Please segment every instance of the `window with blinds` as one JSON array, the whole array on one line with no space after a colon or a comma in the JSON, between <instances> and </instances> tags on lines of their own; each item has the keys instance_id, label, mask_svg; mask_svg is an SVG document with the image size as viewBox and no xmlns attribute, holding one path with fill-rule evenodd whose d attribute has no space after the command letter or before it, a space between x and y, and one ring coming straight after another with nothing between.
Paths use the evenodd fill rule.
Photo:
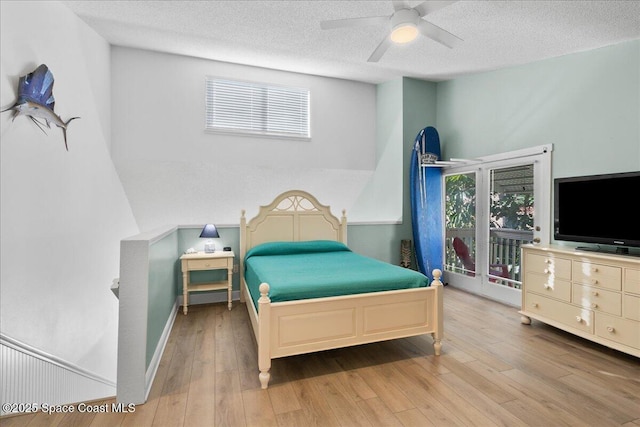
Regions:
<instances>
[{"instance_id":1,"label":"window with blinds","mask_svg":"<svg viewBox=\"0 0 640 427\"><path fill-rule=\"evenodd\" d=\"M206 130L219 131L281 137L310 138L309 99L309 89L304 89L227 80L206 77Z\"/></svg>"}]
</instances>

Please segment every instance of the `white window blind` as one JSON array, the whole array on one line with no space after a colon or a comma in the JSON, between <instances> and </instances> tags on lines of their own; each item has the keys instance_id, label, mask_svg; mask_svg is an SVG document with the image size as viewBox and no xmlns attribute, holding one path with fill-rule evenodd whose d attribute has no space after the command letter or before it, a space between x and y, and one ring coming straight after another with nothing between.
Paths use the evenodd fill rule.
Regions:
<instances>
[{"instance_id":1,"label":"white window blind","mask_svg":"<svg viewBox=\"0 0 640 427\"><path fill-rule=\"evenodd\" d=\"M309 113L309 89L285 87L219 79L207 77L206 82L206 130L224 131L276 136L310 138Z\"/></svg>"}]
</instances>

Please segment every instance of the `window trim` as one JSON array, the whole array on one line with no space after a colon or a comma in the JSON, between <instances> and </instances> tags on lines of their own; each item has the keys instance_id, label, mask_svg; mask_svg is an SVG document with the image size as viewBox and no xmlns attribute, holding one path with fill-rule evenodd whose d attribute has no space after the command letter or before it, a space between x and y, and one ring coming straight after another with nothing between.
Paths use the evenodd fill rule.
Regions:
<instances>
[{"instance_id":1,"label":"window trim","mask_svg":"<svg viewBox=\"0 0 640 427\"><path fill-rule=\"evenodd\" d=\"M205 75L204 99L204 131L208 133L225 134L229 135L255 137L274 139L311 141L311 93L309 88L307 88L260 82L234 79L216 76ZM229 127L216 127L209 124L212 120L210 117L210 85L216 82L226 82L245 85L249 88L258 88L263 90L283 88L282 89L306 92L306 117L307 135L280 132L276 132L265 130L253 130L248 127L246 129ZM262 119L268 120L267 116Z\"/></svg>"}]
</instances>

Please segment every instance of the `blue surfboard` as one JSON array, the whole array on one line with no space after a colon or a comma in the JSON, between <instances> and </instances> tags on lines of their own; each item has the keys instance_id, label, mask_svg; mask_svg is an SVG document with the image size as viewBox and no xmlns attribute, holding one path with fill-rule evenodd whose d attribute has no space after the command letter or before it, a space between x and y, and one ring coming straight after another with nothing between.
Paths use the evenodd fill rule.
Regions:
<instances>
[{"instance_id":1,"label":"blue surfboard","mask_svg":"<svg viewBox=\"0 0 640 427\"><path fill-rule=\"evenodd\" d=\"M441 169L437 167L424 167L423 163L432 163L441 158L440 143L438 132L434 127L426 127L417 134L415 139L411 158L410 175L410 190L413 236L418 269L433 281L432 272L436 268L442 270L443 250L443 215L442 180Z\"/></svg>"}]
</instances>

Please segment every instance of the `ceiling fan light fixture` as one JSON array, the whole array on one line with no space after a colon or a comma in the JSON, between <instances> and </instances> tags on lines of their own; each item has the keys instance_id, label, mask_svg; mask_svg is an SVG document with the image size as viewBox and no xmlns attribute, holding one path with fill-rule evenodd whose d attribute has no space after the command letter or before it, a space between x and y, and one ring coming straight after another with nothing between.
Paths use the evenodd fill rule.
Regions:
<instances>
[{"instance_id":1,"label":"ceiling fan light fixture","mask_svg":"<svg viewBox=\"0 0 640 427\"><path fill-rule=\"evenodd\" d=\"M419 33L418 28L414 24L410 23L403 23L394 27L391 33L390 37L392 41L398 44L402 44L407 43L413 41L417 37Z\"/></svg>"},{"instance_id":2,"label":"ceiling fan light fixture","mask_svg":"<svg viewBox=\"0 0 640 427\"><path fill-rule=\"evenodd\" d=\"M399 9L390 18L391 27L392 29L390 38L394 43L401 44L407 43L412 41L419 35L418 22L420 21L420 17L417 11L413 9Z\"/></svg>"}]
</instances>

